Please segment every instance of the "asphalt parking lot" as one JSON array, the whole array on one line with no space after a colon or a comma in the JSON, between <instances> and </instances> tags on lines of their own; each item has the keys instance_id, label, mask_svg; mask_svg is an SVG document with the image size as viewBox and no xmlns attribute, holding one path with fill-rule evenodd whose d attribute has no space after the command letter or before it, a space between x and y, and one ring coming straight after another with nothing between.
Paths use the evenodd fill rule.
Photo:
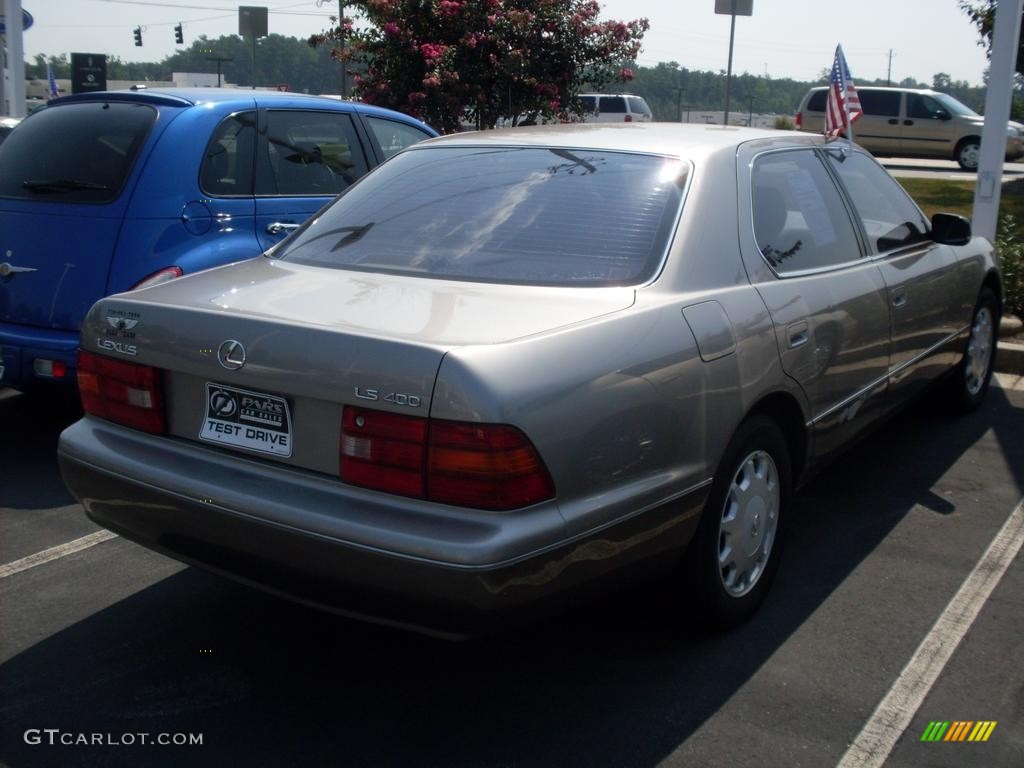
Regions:
<instances>
[{"instance_id":1,"label":"asphalt parking lot","mask_svg":"<svg viewBox=\"0 0 1024 768\"><path fill-rule=\"evenodd\" d=\"M0 639L0 762L9 766L61 765L644 766L844 766L876 764L849 745L868 745L887 726L896 738L886 766L1024 766L1024 553L1016 550L1024 524L1024 378L1003 376L978 413L948 418L934 395L923 399L848 453L802 491L778 581L759 615L725 636L692 625L670 593L653 583L539 624L467 643L449 643L360 624L274 599L164 558L122 539L98 534L58 479L54 448L59 431L75 417L74 408L0 391ZM920 741L932 721L996 722L987 742ZM1005 574L983 557L1002 530ZM954 597L973 578L987 581L992 594L969 592L958 604ZM84 549L55 549L90 536ZM932 685L920 664L938 673ZM200 735L202 744L172 743Z\"/></svg>"}]
</instances>

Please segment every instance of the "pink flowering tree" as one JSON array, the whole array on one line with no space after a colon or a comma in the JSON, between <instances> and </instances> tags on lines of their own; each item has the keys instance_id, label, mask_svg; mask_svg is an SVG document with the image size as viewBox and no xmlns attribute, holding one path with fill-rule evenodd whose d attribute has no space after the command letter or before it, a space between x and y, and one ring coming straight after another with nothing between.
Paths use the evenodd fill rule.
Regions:
<instances>
[{"instance_id":1,"label":"pink flowering tree","mask_svg":"<svg viewBox=\"0 0 1024 768\"><path fill-rule=\"evenodd\" d=\"M334 56L359 67L353 70L354 95L362 101L399 110L418 117L444 132L456 131L464 121L489 129L502 117L516 125L526 121L571 120L579 115L575 96L585 83L597 90L611 83L629 81L634 75L628 64L636 59L648 22L645 18L628 22L599 20L600 6L596 0L358 0L347 5L362 20L354 26L351 21L309 39L312 46L332 45Z\"/></svg>"}]
</instances>

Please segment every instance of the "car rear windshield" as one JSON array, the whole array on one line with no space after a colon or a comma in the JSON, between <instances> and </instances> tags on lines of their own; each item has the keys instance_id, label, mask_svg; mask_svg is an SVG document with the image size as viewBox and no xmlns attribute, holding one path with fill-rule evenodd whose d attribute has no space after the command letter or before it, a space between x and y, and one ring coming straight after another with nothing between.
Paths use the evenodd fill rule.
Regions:
<instances>
[{"instance_id":1,"label":"car rear windshield","mask_svg":"<svg viewBox=\"0 0 1024 768\"><path fill-rule=\"evenodd\" d=\"M679 213L687 166L679 161L657 156L582 149L502 147L426 147L401 153L354 186L273 255L286 261L337 268L503 284L603 286L639 284L654 275L664 256Z\"/></svg>"},{"instance_id":2,"label":"car rear windshield","mask_svg":"<svg viewBox=\"0 0 1024 768\"><path fill-rule=\"evenodd\" d=\"M90 102L54 106L31 116L0 145L0 197L29 199L65 203L105 203L116 199L156 119L156 110L147 105L110 102Z\"/></svg>"}]
</instances>

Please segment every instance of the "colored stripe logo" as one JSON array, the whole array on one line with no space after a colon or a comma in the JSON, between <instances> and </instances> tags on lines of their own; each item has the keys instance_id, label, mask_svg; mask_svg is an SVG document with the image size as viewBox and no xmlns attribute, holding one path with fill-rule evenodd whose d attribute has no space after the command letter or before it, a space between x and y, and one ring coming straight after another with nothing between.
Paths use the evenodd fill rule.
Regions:
<instances>
[{"instance_id":1,"label":"colored stripe logo","mask_svg":"<svg viewBox=\"0 0 1024 768\"><path fill-rule=\"evenodd\" d=\"M940 741L953 742L969 741L974 742L988 741L998 721L931 721L919 740L923 742L936 742Z\"/></svg>"}]
</instances>

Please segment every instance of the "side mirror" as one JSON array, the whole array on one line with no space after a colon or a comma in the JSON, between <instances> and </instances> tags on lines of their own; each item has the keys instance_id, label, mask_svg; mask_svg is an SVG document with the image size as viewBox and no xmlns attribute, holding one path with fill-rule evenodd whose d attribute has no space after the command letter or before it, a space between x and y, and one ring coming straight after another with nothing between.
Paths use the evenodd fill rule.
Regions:
<instances>
[{"instance_id":1,"label":"side mirror","mask_svg":"<svg viewBox=\"0 0 1024 768\"><path fill-rule=\"evenodd\" d=\"M952 115L947 111L941 108L936 114L937 118L942 121L948 121L952 119Z\"/></svg>"},{"instance_id":2,"label":"side mirror","mask_svg":"<svg viewBox=\"0 0 1024 768\"><path fill-rule=\"evenodd\" d=\"M935 213L931 220L931 239L937 243L949 245L965 245L970 242L972 235L970 221L966 218L958 215L945 213Z\"/></svg>"}]
</instances>

